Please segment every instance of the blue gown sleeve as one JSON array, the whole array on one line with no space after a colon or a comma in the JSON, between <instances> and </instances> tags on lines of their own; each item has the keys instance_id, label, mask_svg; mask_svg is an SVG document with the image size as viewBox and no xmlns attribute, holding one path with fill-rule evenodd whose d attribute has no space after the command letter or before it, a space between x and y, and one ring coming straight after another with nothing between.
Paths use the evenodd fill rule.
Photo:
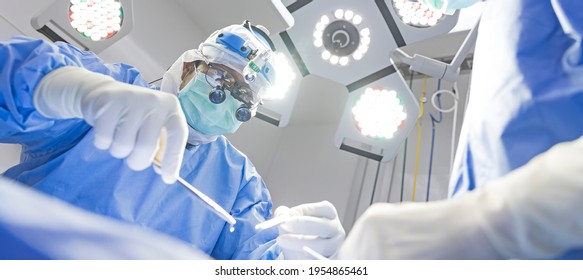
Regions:
<instances>
[{"instance_id":1,"label":"blue gown sleeve","mask_svg":"<svg viewBox=\"0 0 583 280\"><path fill-rule=\"evenodd\" d=\"M18 143L23 145L23 153L30 154L47 153L74 145L90 128L83 120L75 119L56 120L43 117L35 108L33 102L33 94L36 86L43 77L53 70L65 66L73 66L82 67L88 70L110 76L119 81L144 86L148 85L136 69L124 64L106 64L92 52L82 51L71 45L62 42L52 43L42 40L19 36L0 41L0 61L1 73L3 81L0 85L0 142L7 143Z\"/></svg>"},{"instance_id":2,"label":"blue gown sleeve","mask_svg":"<svg viewBox=\"0 0 583 280\"><path fill-rule=\"evenodd\" d=\"M552 0L551 2L556 15L564 32L572 38L574 39L574 43L567 53L564 61L570 69L572 67L579 68L583 65L583 48L582 44L583 28L583 1L575 0Z\"/></svg>"}]
</instances>

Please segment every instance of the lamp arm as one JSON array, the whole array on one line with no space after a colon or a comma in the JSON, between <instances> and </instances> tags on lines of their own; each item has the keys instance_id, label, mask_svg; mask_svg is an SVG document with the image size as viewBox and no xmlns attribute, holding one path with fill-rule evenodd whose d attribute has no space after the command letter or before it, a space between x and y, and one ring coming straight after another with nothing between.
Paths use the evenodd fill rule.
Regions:
<instances>
[{"instance_id":1,"label":"lamp arm","mask_svg":"<svg viewBox=\"0 0 583 280\"><path fill-rule=\"evenodd\" d=\"M392 57L410 66L410 70L413 71L425 74L432 77L445 80L454 83L458 78L460 67L463 61L467 56L470 50L476 42L479 24L479 18L474 27L470 31L450 64L445 63L422 55L416 54L411 57L399 48L392 52Z\"/></svg>"}]
</instances>

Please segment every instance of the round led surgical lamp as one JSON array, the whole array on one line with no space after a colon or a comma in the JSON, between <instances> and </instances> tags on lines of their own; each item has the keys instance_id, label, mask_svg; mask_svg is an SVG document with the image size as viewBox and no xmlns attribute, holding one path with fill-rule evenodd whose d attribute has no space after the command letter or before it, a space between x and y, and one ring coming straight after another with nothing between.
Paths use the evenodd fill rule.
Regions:
<instances>
[{"instance_id":1,"label":"round led surgical lamp","mask_svg":"<svg viewBox=\"0 0 583 280\"><path fill-rule=\"evenodd\" d=\"M382 140L387 139L392 139L398 129L402 126L403 122L407 117L402 101L398 97L396 91L379 88L372 88L368 87L356 102L352 110L353 117L356 125L361 134L368 137Z\"/></svg>"},{"instance_id":2,"label":"round led surgical lamp","mask_svg":"<svg viewBox=\"0 0 583 280\"><path fill-rule=\"evenodd\" d=\"M443 19L445 18L444 14L440 11L434 9L416 0L392 0L393 6L398 14L400 19L406 24L415 27L419 27L423 28L428 27L433 27Z\"/></svg>"},{"instance_id":3,"label":"round led surgical lamp","mask_svg":"<svg viewBox=\"0 0 583 280\"><path fill-rule=\"evenodd\" d=\"M348 65L351 59L360 60L367 53L370 43L370 29L361 26L363 18L359 15L350 10L337 9L333 14L333 16L323 15L315 26L313 34L314 38L314 46L322 49L321 55L322 59L330 62L331 64L344 66Z\"/></svg>"},{"instance_id":4,"label":"round led surgical lamp","mask_svg":"<svg viewBox=\"0 0 583 280\"><path fill-rule=\"evenodd\" d=\"M84 37L93 41L99 41L111 38L119 32L123 23L124 15L122 4L119 0L70 0L69 9L69 21L71 26Z\"/></svg>"}]
</instances>

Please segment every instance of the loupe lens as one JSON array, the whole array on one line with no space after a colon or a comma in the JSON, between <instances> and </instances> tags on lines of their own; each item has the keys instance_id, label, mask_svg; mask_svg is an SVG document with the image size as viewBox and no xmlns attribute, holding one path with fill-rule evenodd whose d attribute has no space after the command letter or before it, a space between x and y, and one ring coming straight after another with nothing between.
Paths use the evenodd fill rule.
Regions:
<instances>
[{"instance_id":1,"label":"loupe lens","mask_svg":"<svg viewBox=\"0 0 583 280\"><path fill-rule=\"evenodd\" d=\"M250 109L246 107L239 107L236 111L236 117L238 121L244 122L248 121L251 117L252 115Z\"/></svg>"},{"instance_id":2,"label":"loupe lens","mask_svg":"<svg viewBox=\"0 0 583 280\"><path fill-rule=\"evenodd\" d=\"M209 93L209 99L212 103L217 104L219 104L225 101L226 97L225 91L219 88L216 88Z\"/></svg>"}]
</instances>

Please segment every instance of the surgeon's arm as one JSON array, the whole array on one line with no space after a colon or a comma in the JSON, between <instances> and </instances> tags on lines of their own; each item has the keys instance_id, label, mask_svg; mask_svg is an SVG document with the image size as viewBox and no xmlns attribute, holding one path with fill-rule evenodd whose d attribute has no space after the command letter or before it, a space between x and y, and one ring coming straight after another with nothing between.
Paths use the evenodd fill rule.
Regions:
<instances>
[{"instance_id":1,"label":"surgeon's arm","mask_svg":"<svg viewBox=\"0 0 583 280\"><path fill-rule=\"evenodd\" d=\"M188 133L186 122L177 98L170 94L142 87L119 82L107 75L93 72L80 67L65 66L54 70L43 77L35 88L33 102L38 111L47 118L60 119L81 118L95 128L94 144L98 149L108 149L115 158L126 158L126 162L131 169L142 170L150 166L158 148L160 142L166 142L164 154L161 158L161 175L166 183L173 183L177 178L182 159ZM160 139L161 135L165 135L165 139Z\"/></svg>"},{"instance_id":2,"label":"surgeon's arm","mask_svg":"<svg viewBox=\"0 0 583 280\"><path fill-rule=\"evenodd\" d=\"M140 74L132 67L120 64L112 65L106 64L93 53L81 51L70 45L63 43L52 43L42 40L24 37L14 37L0 42L1 74L5 83L0 83L0 142L22 144L30 158L38 158L51 153L56 154L72 146L90 129L88 123L96 129L95 143L98 148L109 149L113 156L125 158L132 169L140 170L149 166L163 127L167 132L167 148L162 161L162 175L166 182L173 181L181 162L187 134L187 127L176 97L126 83L144 84Z\"/></svg>"},{"instance_id":3,"label":"surgeon's arm","mask_svg":"<svg viewBox=\"0 0 583 280\"><path fill-rule=\"evenodd\" d=\"M420 204L395 205L389 204L377 204L370 207L356 223L340 251L339 257L347 259L545 259L560 256L571 249L583 248L583 221L580 214L583 210L583 156L583 137L575 141L557 145L547 152L538 156L524 166L489 184L484 188L464 195L452 201L443 201Z\"/></svg>"}]
</instances>

